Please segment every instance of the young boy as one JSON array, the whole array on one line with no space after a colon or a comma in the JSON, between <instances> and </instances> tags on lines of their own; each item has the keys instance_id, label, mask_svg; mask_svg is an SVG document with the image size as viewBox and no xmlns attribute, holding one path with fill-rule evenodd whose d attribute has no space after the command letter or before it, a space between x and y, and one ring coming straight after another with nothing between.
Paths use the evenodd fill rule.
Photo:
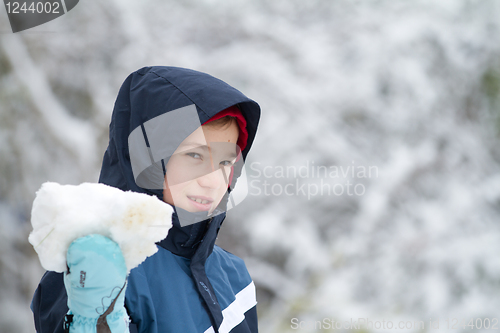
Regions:
<instances>
[{"instance_id":1,"label":"young boy","mask_svg":"<svg viewBox=\"0 0 500 333\"><path fill-rule=\"evenodd\" d=\"M78 265L93 265L92 256L80 251L81 257L68 259L68 273L46 272L35 293L32 304L37 332L142 332L146 333L169 332L257 332L255 288L242 260L214 245L228 206L233 205L232 192L256 133L260 112L258 104L227 84L209 75L192 70L170 67L145 67L131 74L122 85L116 101L110 126L110 142L104 157L99 182L127 191L140 192L155 196L174 207L173 225L165 239L158 243L158 252L131 271L124 284L115 283L82 296L69 281L80 271ZM103 284L114 273L111 269L83 277ZM91 241L73 249L95 249L97 245ZM119 265L115 253L109 254L110 266ZM108 304L98 311L93 308L94 304Z\"/></svg>"}]
</instances>

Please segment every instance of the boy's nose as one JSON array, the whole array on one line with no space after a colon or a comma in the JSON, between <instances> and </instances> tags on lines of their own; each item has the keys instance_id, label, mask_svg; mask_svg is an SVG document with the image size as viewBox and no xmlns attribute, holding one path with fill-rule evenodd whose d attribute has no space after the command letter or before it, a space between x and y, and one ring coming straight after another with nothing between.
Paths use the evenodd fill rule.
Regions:
<instances>
[{"instance_id":1,"label":"boy's nose","mask_svg":"<svg viewBox=\"0 0 500 333\"><path fill-rule=\"evenodd\" d=\"M219 189L220 187L221 186L227 182L225 179L223 172L223 169L218 169L203 176L198 178L197 180L199 185L202 187L213 189Z\"/></svg>"}]
</instances>

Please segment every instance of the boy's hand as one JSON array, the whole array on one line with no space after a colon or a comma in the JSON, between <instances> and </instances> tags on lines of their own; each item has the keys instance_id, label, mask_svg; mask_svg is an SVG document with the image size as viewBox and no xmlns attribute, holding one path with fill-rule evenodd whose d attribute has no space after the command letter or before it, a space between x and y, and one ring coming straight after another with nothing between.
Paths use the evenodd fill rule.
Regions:
<instances>
[{"instance_id":1,"label":"boy's hand","mask_svg":"<svg viewBox=\"0 0 500 333\"><path fill-rule=\"evenodd\" d=\"M104 333L121 333L128 332L128 316L124 307L127 270L121 250L117 244L105 236L95 234L76 239L69 247L67 254L67 262L68 270L64 275L64 282L68 297L69 314L66 325L70 333L85 333L89 332Z\"/></svg>"}]
</instances>

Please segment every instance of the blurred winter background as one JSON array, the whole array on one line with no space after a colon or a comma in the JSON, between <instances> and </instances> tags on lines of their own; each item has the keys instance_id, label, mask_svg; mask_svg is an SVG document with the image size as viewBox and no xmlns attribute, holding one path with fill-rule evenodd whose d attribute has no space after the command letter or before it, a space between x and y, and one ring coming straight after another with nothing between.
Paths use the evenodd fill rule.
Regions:
<instances>
[{"instance_id":1,"label":"blurred winter background","mask_svg":"<svg viewBox=\"0 0 500 333\"><path fill-rule=\"evenodd\" d=\"M360 318L382 321L424 321L429 332L429 318L441 319L439 331L447 331L445 318L472 319L500 318L500 2L495 0L392 1L308 0L104 1L84 0L65 16L24 32L12 34L3 5L0 16L0 333L34 332L29 303L43 271L28 240L30 211L36 190L47 180L68 184L97 181L101 159L107 144L107 131L114 100L122 82L130 72L146 65L173 65L205 71L233 85L260 103L263 113L259 132L247 163L251 194L241 205L230 211L218 243L245 259L258 288L260 332L314 332L312 327L293 330L292 318L308 323L326 318L342 321ZM460 326L456 331L478 330Z\"/></svg>"}]
</instances>

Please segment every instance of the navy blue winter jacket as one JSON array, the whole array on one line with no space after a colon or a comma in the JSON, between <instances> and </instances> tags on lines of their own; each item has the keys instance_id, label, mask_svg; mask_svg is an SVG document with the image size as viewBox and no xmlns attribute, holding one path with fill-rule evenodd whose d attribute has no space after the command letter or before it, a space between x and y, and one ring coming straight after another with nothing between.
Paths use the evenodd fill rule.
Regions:
<instances>
[{"instance_id":1,"label":"navy blue winter jacket","mask_svg":"<svg viewBox=\"0 0 500 333\"><path fill-rule=\"evenodd\" d=\"M178 216L173 213L173 226L164 240L158 243L159 251L130 272L126 292L125 305L131 320L130 331L143 333L178 332L184 333L205 332L238 333L257 332L257 321L255 287L242 260L215 245L216 236L225 217L225 213L200 222L181 227ZM253 142L260 116L260 106L235 89L210 75L191 70L172 67L145 67L133 73L126 79L119 92L115 105L110 126L110 142L104 156L99 182L124 190L146 193L163 199L162 190L141 188L137 185L132 170L127 139L133 130L147 121L165 113L194 104L201 124L219 112L233 105L238 105L247 122L248 142L241 155L245 158ZM46 272L33 296L32 307L37 333L62 333L65 314L68 310L62 273Z\"/></svg>"}]
</instances>

